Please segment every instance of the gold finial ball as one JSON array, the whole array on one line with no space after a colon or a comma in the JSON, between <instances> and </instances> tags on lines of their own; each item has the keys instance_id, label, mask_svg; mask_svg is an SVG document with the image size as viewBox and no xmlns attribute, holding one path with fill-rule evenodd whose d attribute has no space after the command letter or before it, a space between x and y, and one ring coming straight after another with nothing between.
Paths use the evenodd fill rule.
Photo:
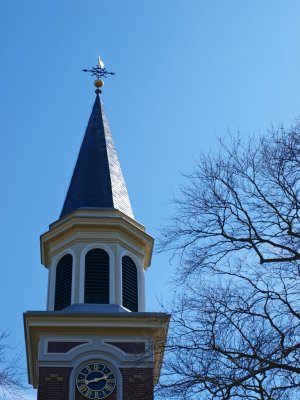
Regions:
<instances>
[{"instance_id":1,"label":"gold finial ball","mask_svg":"<svg viewBox=\"0 0 300 400\"><path fill-rule=\"evenodd\" d=\"M104 82L100 79L96 79L94 82L94 86L98 88L101 88L104 84Z\"/></svg>"}]
</instances>

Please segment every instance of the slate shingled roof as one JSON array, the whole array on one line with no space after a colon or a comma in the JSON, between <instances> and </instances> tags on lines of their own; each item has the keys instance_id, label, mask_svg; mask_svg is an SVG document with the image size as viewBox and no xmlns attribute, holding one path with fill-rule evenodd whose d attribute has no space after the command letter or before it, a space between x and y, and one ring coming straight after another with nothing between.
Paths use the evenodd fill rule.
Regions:
<instances>
[{"instance_id":1,"label":"slate shingled roof","mask_svg":"<svg viewBox=\"0 0 300 400\"><path fill-rule=\"evenodd\" d=\"M71 181L66 197L60 217L80 208L88 209L92 208L101 209L115 209L120 211L132 218L134 218L128 194L110 130L99 95L97 94L91 115L86 130Z\"/></svg>"}]
</instances>

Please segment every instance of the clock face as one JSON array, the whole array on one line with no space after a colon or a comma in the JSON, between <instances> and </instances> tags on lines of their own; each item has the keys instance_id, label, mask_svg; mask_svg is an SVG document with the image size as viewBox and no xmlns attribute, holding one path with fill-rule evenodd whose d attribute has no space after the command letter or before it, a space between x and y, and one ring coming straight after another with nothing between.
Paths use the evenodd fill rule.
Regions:
<instances>
[{"instance_id":1,"label":"clock face","mask_svg":"<svg viewBox=\"0 0 300 400\"><path fill-rule=\"evenodd\" d=\"M97 362L93 362L83 366L79 371L76 378L76 385L79 392L84 396L89 399L102 399L110 395L114 391L116 384L116 379L114 374L112 370L107 366L103 364Z\"/></svg>"}]
</instances>

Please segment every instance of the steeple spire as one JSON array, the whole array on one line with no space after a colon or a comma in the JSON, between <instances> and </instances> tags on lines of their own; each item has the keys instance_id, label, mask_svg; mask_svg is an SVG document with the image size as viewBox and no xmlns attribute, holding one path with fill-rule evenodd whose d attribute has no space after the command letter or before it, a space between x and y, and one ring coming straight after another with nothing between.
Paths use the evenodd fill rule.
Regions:
<instances>
[{"instance_id":1,"label":"steeple spire","mask_svg":"<svg viewBox=\"0 0 300 400\"><path fill-rule=\"evenodd\" d=\"M113 74L106 71L102 60L95 69L83 71L95 73L97 78L95 82L96 89L96 97L92 111L78 157L69 188L66 197L60 217L62 217L71 212L77 209L115 209L122 212L128 216L134 218L124 179L106 116L103 109L103 105L100 99L101 87L103 83L100 77L107 76L104 74Z\"/></svg>"}]
</instances>

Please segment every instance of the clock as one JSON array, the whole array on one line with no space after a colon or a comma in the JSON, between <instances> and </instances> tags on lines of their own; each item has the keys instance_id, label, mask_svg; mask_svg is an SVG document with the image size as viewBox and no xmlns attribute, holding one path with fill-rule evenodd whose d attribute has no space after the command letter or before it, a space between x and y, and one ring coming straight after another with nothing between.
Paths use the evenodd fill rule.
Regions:
<instances>
[{"instance_id":1,"label":"clock","mask_svg":"<svg viewBox=\"0 0 300 400\"><path fill-rule=\"evenodd\" d=\"M91 362L83 366L82 366L78 373L76 378L76 382L77 390L85 397L89 399L103 399L111 394L114 390L116 386L116 378L113 371L108 366L98 362Z\"/></svg>"}]
</instances>

